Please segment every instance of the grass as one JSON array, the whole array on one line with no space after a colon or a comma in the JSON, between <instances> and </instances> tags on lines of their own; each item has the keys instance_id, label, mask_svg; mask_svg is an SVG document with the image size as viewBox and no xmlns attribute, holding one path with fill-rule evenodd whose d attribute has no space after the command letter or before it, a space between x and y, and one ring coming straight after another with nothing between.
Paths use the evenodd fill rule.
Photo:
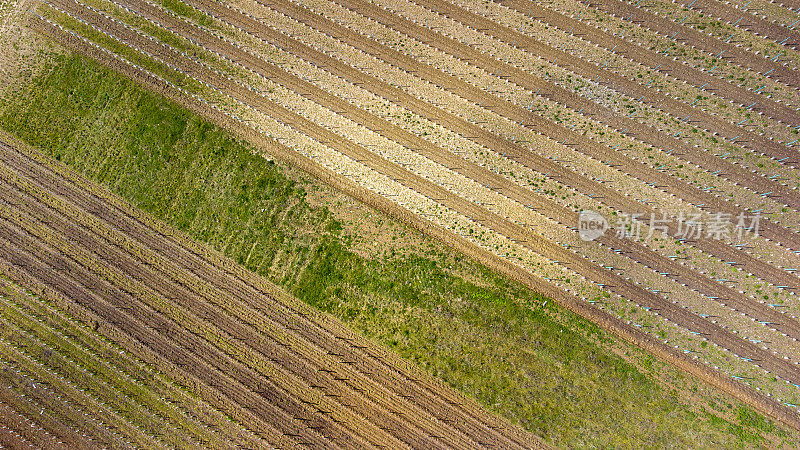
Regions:
<instances>
[{"instance_id":1,"label":"grass","mask_svg":"<svg viewBox=\"0 0 800 450\"><path fill-rule=\"evenodd\" d=\"M722 397L636 350L617 341L593 325L563 311L530 290L465 259L394 244L378 256L369 257L354 251L358 236L353 236L327 205L308 201L309 194L326 188L260 156L257 151L203 119L85 58L67 54L56 58L53 67L0 103L0 127L111 189L141 209L207 243L284 288L302 300L340 318L365 335L408 358L456 388L556 445L633 447L751 445L788 438L786 433L741 403ZM374 226L383 232L402 227L376 214ZM685 392L698 391L704 405L716 404L717 408L689 404ZM434 243L416 237L426 243L421 249L440 248ZM655 381L654 374L670 379L670 385ZM631 355L627 360L614 351Z\"/></svg>"}]
</instances>

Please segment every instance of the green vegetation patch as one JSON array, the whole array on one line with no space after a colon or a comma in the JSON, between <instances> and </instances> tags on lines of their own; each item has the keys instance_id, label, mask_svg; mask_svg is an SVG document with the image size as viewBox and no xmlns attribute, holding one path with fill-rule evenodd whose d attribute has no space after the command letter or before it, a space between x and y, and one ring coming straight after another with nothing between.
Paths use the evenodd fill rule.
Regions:
<instances>
[{"instance_id":1,"label":"green vegetation patch","mask_svg":"<svg viewBox=\"0 0 800 450\"><path fill-rule=\"evenodd\" d=\"M353 252L352 239L326 206L313 206L305 196L319 185L302 179L207 121L85 58L68 55L56 59L53 67L0 105L0 127L112 190L145 211L208 244L288 290L302 300L336 316L370 338L394 350L491 409L560 446L686 447L753 444L767 437L783 436L783 432L739 403L723 399L720 409L730 411L723 419L687 402L680 391L666 388L608 349L611 345L634 352L593 325L567 313L530 290L469 261L410 248L369 258ZM665 367L642 356L640 366L651 374ZM695 391L697 384L685 379L681 382ZM469 280L456 274L471 274Z\"/></svg>"}]
</instances>

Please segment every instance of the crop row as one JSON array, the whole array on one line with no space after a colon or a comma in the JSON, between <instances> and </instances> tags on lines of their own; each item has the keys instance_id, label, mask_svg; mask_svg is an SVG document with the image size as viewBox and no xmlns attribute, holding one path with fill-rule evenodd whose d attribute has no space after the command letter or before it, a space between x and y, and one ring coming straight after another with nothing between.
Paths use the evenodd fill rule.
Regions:
<instances>
[{"instance_id":1,"label":"crop row","mask_svg":"<svg viewBox=\"0 0 800 450\"><path fill-rule=\"evenodd\" d=\"M551 63L555 62L587 80L599 79L613 89L624 93L632 100L650 102L677 119L687 120L728 140L747 141L751 151L765 152L777 160L794 154L784 145L741 127L712 116L710 111L703 111L597 65L585 61L578 57L540 42L533 37L497 24L481 15L451 4L418 1L414 3L452 19L463 26L493 36L500 41L541 57ZM427 30L419 24L413 24L412 17L405 17L377 7L373 5L369 9L364 3L339 2L342 6L400 31L409 36L473 64L478 65L491 73L499 73L513 82L525 86L526 78L515 73L513 65L491 58L457 40L449 39L439 32ZM758 105L774 103L777 110L773 115L788 126L795 126L798 121L798 115L794 110L715 78L701 73L690 77L693 83L703 80L698 86L708 82L709 89L713 84L715 95L742 92L736 103L746 107L757 101ZM661 62L655 53L652 58L654 66L677 65L669 71L674 73L687 70L686 66L671 59ZM544 10L545 17L554 16L552 12ZM587 29L584 34L597 30ZM671 147L659 147L666 151ZM538 87L530 89L536 93ZM628 127L624 126L617 129L624 130ZM633 134L640 136L639 132Z\"/></svg>"},{"instance_id":2,"label":"crop row","mask_svg":"<svg viewBox=\"0 0 800 450\"><path fill-rule=\"evenodd\" d=\"M343 109L339 107L336 107L337 112L338 111L340 111ZM308 90L304 88L302 91L303 92L309 92ZM238 56L237 57L238 59Z\"/></svg>"},{"instance_id":3,"label":"crop row","mask_svg":"<svg viewBox=\"0 0 800 450\"><path fill-rule=\"evenodd\" d=\"M524 161L530 157L529 152L520 146L498 138L490 133L474 125L460 132L467 136L471 136L482 143L495 141L491 148L498 149L511 158L518 161ZM624 166L628 174L650 183L660 183L664 176L662 172L656 171L650 168L646 175L642 176L641 164L624 159L618 160L619 156L609 148L605 153L594 153L598 160L609 161L609 164ZM354 71L352 67L340 68L336 66L336 60L318 52L312 56L306 57L310 61L320 61L329 70L334 70L336 74L340 76L347 76L351 82L367 89L375 89L376 81ZM426 116L434 119L451 129L462 130L463 120L461 123L447 122L449 114L429 105L424 109L415 105L413 97L407 96L396 101L407 106L416 112L434 114ZM720 201L717 197L687 186L689 194L683 194L680 198L687 198L699 204L705 205L709 208L720 207L734 211L732 206ZM541 173L549 173L556 177L568 176L569 172L565 173L563 168L551 161L535 161L541 165L532 167ZM607 196L609 189L586 180L581 186L585 192L591 192L597 196L606 198L610 202L622 196ZM554 140L571 142L579 137L564 130L560 133L549 134ZM637 210L647 207L628 199L626 203L610 205L621 210L632 209ZM345 39L349 38L348 34L342 29L336 29L331 32L339 39ZM584 152L595 152L596 143L589 141L580 150ZM447 79L442 79L439 72L440 78L430 80L436 84L452 89ZM411 67L412 62L407 60L394 61L398 67ZM262 27L257 31L251 31L268 40L268 31ZM385 91L378 94L390 99L400 94L393 92L387 93ZM792 239L793 232L780 232L783 240ZM570 186L581 181L580 177L572 176L569 180ZM293 51L302 55L302 49L294 46ZM474 95L476 103L482 92L478 91ZM235 25L245 27L240 21L235 21ZM798 243L791 242L789 247L794 248ZM413 67L414 72L418 73L418 67ZM772 235L772 239L778 239L777 235ZM777 272L772 274L781 277ZM525 123L525 119L521 119L521 123ZM246 29L253 30L249 25ZM276 41L276 45L283 46ZM381 89L383 85L377 84ZM591 186L596 185L592 188L583 185ZM678 181L679 186L683 183Z\"/></svg>"},{"instance_id":4,"label":"crop row","mask_svg":"<svg viewBox=\"0 0 800 450\"><path fill-rule=\"evenodd\" d=\"M350 419L327 399L315 394L315 390L297 380L289 374L276 370L264 357L272 357L276 363L288 364L280 359L280 354L259 348L261 354L246 350L241 347L246 343L251 346L264 347L270 344L262 337L245 331L232 329L237 324L221 314L197 302L193 296L182 295L178 292L162 292L169 289L170 284L150 276L142 266L138 268L139 283L128 282L111 264L130 275L135 267L133 261L125 261L124 255L113 255L110 250L104 258L110 258L109 265L98 264L98 255L87 254L74 256L83 267L90 268L89 260L93 262L95 275L108 278L110 283L134 297L143 300L150 315L173 318L160 320L152 325L174 339L183 347L192 349L197 356L210 363L221 373L225 373L246 388L282 406L286 413L274 412L266 416L272 424L284 421L293 427L286 432L303 433L305 427L299 425L302 418L315 419L308 427L322 427L324 434L335 432L336 426L315 414L298 401L310 404L319 403L319 407L331 411L344 419ZM101 249L99 243L93 242L89 236L73 236L72 240L80 237L85 245ZM71 251L67 243L59 244L58 250L63 253ZM49 243L53 238L43 235L36 235ZM210 325L211 321L227 332L219 331ZM326 380L318 380L319 385L328 388ZM337 439L344 439L344 434L331 434ZM365 424L361 424L364 433L371 431ZM333 388L330 395L339 394ZM282 382L287 383L288 387L281 387ZM260 409L263 415L267 409ZM381 438L387 440L387 435Z\"/></svg>"},{"instance_id":5,"label":"crop row","mask_svg":"<svg viewBox=\"0 0 800 450\"><path fill-rule=\"evenodd\" d=\"M626 284L625 288L633 290L626 295L630 298L635 298L639 301L642 301L643 298L647 299L651 299L655 296L646 292L642 290L623 280L616 279L612 282L619 283ZM557 253L564 257L559 257L554 255L561 250L557 248L553 248L552 244L537 241L531 245L531 248L538 248L540 253L542 252L542 248L548 249L554 253L550 253L550 257L559 261L569 260L570 258L564 253ZM746 348L745 346L726 346L734 350L739 354L743 354L740 352ZM466 209L471 213L477 213L480 215L481 211L476 211L474 207L471 209ZM321 138L328 141L330 137L331 140L338 138L328 135ZM691 318L684 316L682 321L684 324L688 323L687 320L691 320ZM582 268L588 272L584 273L589 273L593 268L588 268L584 265ZM305 126L302 128L307 131L311 129L313 132L313 128ZM605 279L601 279L608 282L604 284L609 284L610 286L611 281ZM575 264L581 265L582 263L580 261L576 261ZM359 157L362 158L367 155L359 154ZM257 103L261 100L256 99L252 99ZM464 205L465 208L470 208L470 205ZM278 111L279 114L285 114L287 113ZM594 277L600 276L596 272ZM670 314L670 311L668 311L663 314ZM451 199L451 201L458 201L455 199ZM653 307L653 305L647 305L645 306ZM429 186L430 189L435 189L435 188ZM424 184L424 182L420 181L420 184ZM631 295L634 291L636 294ZM506 224L507 227L511 225ZM616 289L620 289L618 286ZM625 293L624 289L622 293ZM652 301L658 301L657 299ZM714 334L713 332L708 334ZM673 314L675 311L672 311ZM319 131L323 133L325 132Z\"/></svg>"},{"instance_id":6,"label":"crop row","mask_svg":"<svg viewBox=\"0 0 800 450\"><path fill-rule=\"evenodd\" d=\"M769 269L772 270L772 276L782 277L786 280L792 280L792 278L783 273L779 270ZM727 257L723 256L726 260L730 260L734 258L735 253L728 253ZM310 92L306 88L302 88L301 92L305 93ZM448 167L457 167L458 164L454 165L448 165ZM337 111L341 111L341 108L337 107Z\"/></svg>"},{"instance_id":7,"label":"crop row","mask_svg":"<svg viewBox=\"0 0 800 450\"><path fill-rule=\"evenodd\" d=\"M777 80L795 90L798 86L798 79L792 68L730 42L712 37L698 30L675 22L621 0L601 0L594 3L594 7L607 13L641 25L657 35L668 36L673 40L713 55L723 53L725 61L760 73ZM670 68L665 67L662 71L698 87L710 81L722 90L718 95L726 96L731 95L730 99L741 105L748 105L754 101L765 102L768 106L759 108L769 115L774 115L786 106L775 103L755 93L745 92L731 92L736 90L743 91L735 84L728 83L710 73L693 68L688 64L669 58L659 58L659 53L647 50L597 29L596 26L588 27L552 8L539 6L524 0L509 0L502 2L517 11L539 17L559 28L569 30L572 25L580 27L572 31L585 35L588 40L605 48L612 49L615 45L623 44L615 49L620 53L624 53L649 66L654 67L659 63L669 64Z\"/></svg>"},{"instance_id":8,"label":"crop row","mask_svg":"<svg viewBox=\"0 0 800 450\"><path fill-rule=\"evenodd\" d=\"M505 186L491 185L493 189L494 189L498 192L503 192L507 189L506 188ZM305 88L302 88L297 92L304 93L312 92ZM337 107L335 110L337 112L341 112L342 110L343 109ZM448 167L452 167L456 169L460 170L457 164L456 166L445 166ZM790 281L791 277L787 277L785 279ZM507 194L509 195L513 195L513 193L511 194ZM775 271L776 274L779 271Z\"/></svg>"},{"instance_id":9,"label":"crop row","mask_svg":"<svg viewBox=\"0 0 800 450\"><path fill-rule=\"evenodd\" d=\"M510 96L523 115L526 109L532 109L548 119L560 124L564 131L572 131L565 136L580 136L583 132L583 142L593 142L592 146L598 146L597 142L603 142L602 149L616 150L610 154L618 153L623 156L622 160L626 165L615 164L600 156L591 161L592 172L605 171L616 174L626 174L632 170L637 171L636 163L658 170L658 174L651 173L646 179L630 178L631 182L643 182L640 187L647 188L647 194L642 193L640 199L649 198L654 193L658 198L667 197L657 177L669 176L682 179L677 184L690 183L692 189L706 196L722 200L718 195L730 200L731 205L739 203L737 207L754 209L759 208L777 208L781 212L775 215L782 222L789 222L793 225L796 221L790 218L794 213L785 214L788 208L779 206L781 198L768 198L771 194L766 195L769 191L756 190L735 185L733 180L723 171L706 171L710 163L699 165L687 164L682 155L674 156L679 151L656 151L637 139L627 138L621 139L619 133L611 127L607 127L603 124L604 116L595 116L591 119L583 120L583 111L577 114L578 109L558 107L559 103L541 100L543 96L534 96L536 100L531 102L531 95L540 93L530 91L510 82L503 81L472 65L467 65L452 57L443 57L444 53L436 53L411 37L405 40L406 34L391 33L387 30L370 26L366 19L360 20L361 16L354 13L348 14L342 12L341 8L318 9L314 11L317 15L333 19L346 26L350 22L357 24L352 27L362 33L364 38L369 38L370 31L375 32L375 37L414 59L426 60L424 65L430 64L440 72L455 72L458 77L478 88L478 93L483 92L485 99L483 103L487 108L478 108L481 104L480 100L475 102L476 108L472 108L469 100L460 101L458 106L448 108L453 112L460 113L469 120L479 124L494 113L480 114L494 108L494 98L499 96L502 101L509 101ZM723 164L733 164L734 173L744 171L752 176L763 178L765 172L773 170L777 164L755 157L751 154L735 154L737 147L727 142L721 145L714 145L719 148L717 157L728 160ZM542 141L530 137L535 135L523 126L535 123L540 116L527 111L532 119L522 122L508 122L508 126L499 128L493 125L492 132L503 134L507 140L514 141L517 136L522 143L524 138L531 141L525 146L529 151L538 152L547 156L550 149L544 150L534 143ZM354 52L346 50L346 45L337 45L333 39L328 39L330 44L317 44L329 54L333 53L338 58L345 60L354 68L361 70L364 63L356 64ZM670 122L667 130L659 129L668 137L680 134L681 141L688 141L687 146L693 149L695 145L708 146L711 142L703 143L690 138L696 135L691 132L692 127L675 129ZM567 145L571 148L576 148L575 153L582 160L596 151L590 147L587 151L582 147L576 146L569 140L558 140L553 137L553 142L547 146L560 151L560 147ZM607 105L612 101L620 101L627 106L614 109L606 114L628 116L632 111L625 112L630 102L624 99L593 95L594 100ZM285 27L292 27L295 38L308 42L319 39L305 35L315 33L316 28L284 25L288 20L279 22ZM425 98L419 91L425 86L416 78L417 68L413 67L414 72L403 78L404 87L417 90L417 96ZM553 72L550 68L544 69L537 65L535 58L530 57L526 64L519 66L526 72L531 71L542 74ZM474 45L481 44L483 48L504 47L501 43L487 39L478 40L478 33L474 32L469 39ZM795 175L786 173L787 167L781 167L780 174L789 178L784 183L794 181ZM264 17L266 8L250 8L251 13ZM563 74L554 80L545 76L552 84L563 84L564 80ZM509 59L504 50L493 56L499 59ZM338 31L331 29L331 37L338 40L341 36ZM593 88L587 86L583 95L595 94ZM378 67L365 63L376 73L383 73ZM406 67L399 65L394 69L397 74ZM520 65L523 58L517 58L513 65ZM632 184L624 181L617 181L618 176L613 183ZM705 139L710 137L705 131L695 136L705 135ZM277 22L276 14L271 14L270 19ZM778 178L775 173L769 172L772 179ZM369 57L362 57L361 61L369 61ZM697 205L701 205L705 202L695 200ZM653 110L645 110L645 115L650 114ZM443 22L436 22L436 26L442 26ZM447 68L451 65L455 65L452 70ZM433 88L424 90L436 92ZM470 111L463 111L466 105ZM350 40L345 35L342 40ZM627 165L631 165L634 169L628 169ZM717 138L711 137L714 141L719 142ZM717 158L712 156L711 163ZM465 71L469 72L465 74L457 73ZM475 110L480 116L480 122L477 116ZM630 146L635 145L635 152ZM741 163L735 158L742 158ZM327 29L320 26L321 31ZM435 84L443 84L437 80ZM737 179L743 177L736 174ZM638 116L637 121L643 121ZM603 92L612 92L607 89ZM399 44L396 39L401 39ZM511 47L506 47L509 52ZM630 154L626 159L625 154ZM540 92L548 92L544 89Z\"/></svg>"},{"instance_id":10,"label":"crop row","mask_svg":"<svg viewBox=\"0 0 800 450\"><path fill-rule=\"evenodd\" d=\"M310 333L318 326L312 321L308 321L307 326L300 326L292 320L288 320L285 316L281 316L278 312L282 309L286 309L287 305L277 304L278 311L268 307L269 302L260 302L251 298L255 295L266 295L263 285L258 291L253 292L253 287L239 285L236 292L250 303L258 307L264 312L271 314L284 322L284 326L292 328L311 337ZM327 352L344 352L348 357L352 354L355 360L361 359L353 350L359 351L371 348L365 345L356 345L354 341L358 341L358 339L344 332L344 329L327 331L327 337L323 339ZM201 276L214 280L218 280L219 274L209 275L207 271L203 271L204 266L193 260L202 258L208 250L197 250L189 258L176 252L174 248L159 247L159 250L168 252L170 259L181 261L185 260L188 265ZM295 303L288 313L295 313L305 316L313 315L306 306L302 311L297 311L299 305ZM116 226L120 223L124 223L129 217L122 216L122 219L112 216L107 222ZM386 380L392 384L409 384L401 377L396 377ZM141 227L138 229L126 228L124 232L134 234L141 232ZM89 204L85 206L90 210L98 212L97 206ZM365 370L374 371L376 368L368 366ZM424 384L425 378L414 380ZM229 264L227 270L236 271ZM402 386L405 390L411 386ZM322 318L317 316L316 320ZM416 377L408 375L413 379Z\"/></svg>"},{"instance_id":11,"label":"crop row","mask_svg":"<svg viewBox=\"0 0 800 450\"><path fill-rule=\"evenodd\" d=\"M41 364L26 353L21 337L13 334L14 329L4 329L3 336L0 336L0 358L5 368L4 383L16 383L15 388L36 399L41 403L48 406L48 411L59 411L62 420L67 417L78 423L78 428L86 431L108 443L114 440L110 435L115 436L131 445L159 448L165 448L165 446L134 423L129 423L109 405L105 403L105 399L87 391L85 387ZM64 408L64 403L77 406L77 411L71 407Z\"/></svg>"},{"instance_id":12,"label":"crop row","mask_svg":"<svg viewBox=\"0 0 800 450\"><path fill-rule=\"evenodd\" d=\"M394 206L389 202L308 159L295 153L293 149L280 144L265 132L259 132L236 116L230 116L178 87L170 85L152 74L144 73L139 69L119 62L105 53L97 53L93 47L86 47L84 42L76 40L70 35L56 32L42 25L38 29L53 36L72 47L86 52L106 64L132 77L138 81L181 102L201 114L207 115L226 128L236 132L261 148L270 149L270 154L290 162L388 214L440 239L457 249L527 284L542 293L556 299L573 311L612 330L687 370L698 375L742 399L756 405L762 410L792 423L792 413L776 413L775 403L749 390L742 390L740 385L688 360L682 352L677 352L640 332L633 327L581 302L576 302L562 291L512 267L506 261L476 247L453 233L449 233ZM193 101L185 100L194 97Z\"/></svg>"},{"instance_id":13,"label":"crop row","mask_svg":"<svg viewBox=\"0 0 800 450\"><path fill-rule=\"evenodd\" d=\"M308 361L293 362L292 355L280 350L284 348L302 352L304 342L290 339L275 328L274 324L266 323L249 316L250 312L245 306L225 304L226 298L214 295L215 291L204 287L198 280L171 279L167 284L151 276L148 269L140 268L135 273L132 265L137 262L125 261L124 256L107 253L105 258L115 258L109 267L127 268L129 273L133 272L143 285L152 286L159 290L161 295L183 306L179 309L168 305L152 306L168 315L182 318L193 314L225 330L222 335L199 323L186 319L180 322L181 327L207 339L234 356L238 349L226 344L231 339L253 346L270 360L302 374L310 384L306 389L295 390L290 388L293 397L304 399L307 393L315 393L309 386L324 386L326 395L338 399L341 403L359 406L359 398L352 395L347 386L337 389L343 381L365 390L372 396L380 392L380 387L352 376L344 366L339 367L329 356L327 363ZM263 376L275 379L292 380L291 375L286 373L272 373L269 368L270 364L257 356L257 360ZM192 288L196 296L201 296L212 302L220 311L215 311L201 303L193 302L194 298L168 286L179 286L187 290ZM270 330L271 338L277 340L280 347L276 348L259 336L241 327L240 323L250 324L256 330ZM148 254L138 254L139 263L163 268L167 261ZM92 247L100 247L88 236L77 234L73 231L65 235L77 242L83 242ZM141 291L141 286L126 286L127 290L134 292L139 297L145 297L146 293ZM310 358L323 353L320 349L310 349L303 352ZM381 404L400 403L398 399L379 398ZM111 281L116 285L125 284L124 278L117 275ZM418 410L408 416L412 422L425 412ZM326 403L326 399L313 396L305 401ZM94 229L98 226L82 221L81 226ZM179 275L173 270L163 269L174 277ZM378 407L365 407L361 405L360 409L369 411ZM222 311L238 317L231 320ZM328 403L326 409L336 409L335 405ZM361 424L360 431L367 429L367 425ZM385 427L393 427L398 424L384 424ZM138 251L127 249L133 256ZM380 417L372 417L373 422ZM318 368L317 372L312 371L314 367ZM68 249L63 246L62 253Z\"/></svg>"},{"instance_id":14,"label":"crop row","mask_svg":"<svg viewBox=\"0 0 800 450\"><path fill-rule=\"evenodd\" d=\"M46 411L40 404L35 403L34 399L12 389L13 383L4 383L0 388L0 426L7 430L2 444L12 448L18 446L20 441L26 441L40 448L74 448L78 447L87 448L90 441L80 436L78 431L65 425L58 417L64 411L59 411L54 415L50 410ZM8 381L9 372L4 372L2 381Z\"/></svg>"},{"instance_id":15,"label":"crop row","mask_svg":"<svg viewBox=\"0 0 800 450\"><path fill-rule=\"evenodd\" d=\"M799 36L796 30L799 5L789 0L785 2L769 2L747 3L735 6L730 3L717 0L700 0L676 11L674 5L638 5L640 9L646 10L680 25L700 30L722 42L733 43L769 60L781 63L792 68L796 68L797 60L782 54L785 49L797 49ZM774 45L756 47L752 46L753 41L770 43ZM744 35L752 38L731 40L730 35L737 37ZM742 30L748 30L749 34L743 33ZM677 11L683 13L682 18Z\"/></svg>"},{"instance_id":16,"label":"crop row","mask_svg":"<svg viewBox=\"0 0 800 450\"><path fill-rule=\"evenodd\" d=\"M13 365L4 358L0 358L4 365L0 375L3 385L0 389L0 397L11 413L11 408L19 415L45 429L56 441L52 448L87 448L100 445L110 446L113 442L121 442L99 421L77 407L77 403L66 398L64 393L54 391L39 377L33 379L33 375ZM24 432L16 432L28 441L46 437L45 433L40 433L36 436L26 436ZM5 426L11 428L13 424L5 424Z\"/></svg>"},{"instance_id":17,"label":"crop row","mask_svg":"<svg viewBox=\"0 0 800 450\"><path fill-rule=\"evenodd\" d=\"M286 117L285 115L284 117ZM198 70L199 70L199 69L198 68ZM198 71L198 73L199 73L199 72ZM216 81L216 80L215 79L215 81ZM340 142L341 142L341 141L340 140Z\"/></svg>"},{"instance_id":18,"label":"crop row","mask_svg":"<svg viewBox=\"0 0 800 450\"><path fill-rule=\"evenodd\" d=\"M658 271L671 273L679 281L689 282L691 286L698 287L712 297L729 299L733 309L746 311L751 315L759 315L761 310L753 307L749 300L737 292L718 284L713 283L708 279L692 272L682 270L676 262L663 258L656 258L648 250L629 240L621 240L611 236L600 241L605 244L631 254L642 263ZM565 225L575 223L578 215L569 211L560 211L545 202L538 202L522 189L515 185L510 184L495 174L484 170L482 172L463 161L453 161L457 158L450 154L444 155L442 150L433 148L419 141L403 144L411 147L446 166L463 166L458 169L469 177L476 178L493 186L499 191L508 192L511 197L521 202L528 198L534 199L532 204L528 206L538 210L545 210L545 214ZM310 85L299 87L295 85L292 89L302 92L331 109L351 117L358 117L360 112L345 102L327 101L331 96ZM379 124L377 128L383 134L393 134L396 140L399 132L387 124ZM253 61L248 60L249 55L241 53L229 53L232 58L247 66ZM274 70L264 75L270 78L280 77ZM784 317L776 316L769 322L780 323ZM166 25L174 29L181 27L177 24L170 23ZM192 36L193 41L202 42L202 37ZM303 83L296 79L288 83ZM399 140L403 142L402 133ZM449 161L441 159L449 157ZM405 137L410 140L414 137ZM363 124L368 122L358 121Z\"/></svg>"},{"instance_id":19,"label":"crop row","mask_svg":"<svg viewBox=\"0 0 800 450\"><path fill-rule=\"evenodd\" d=\"M145 258L148 260L153 259L151 258Z\"/></svg>"},{"instance_id":20,"label":"crop row","mask_svg":"<svg viewBox=\"0 0 800 450\"><path fill-rule=\"evenodd\" d=\"M169 306L165 304L161 304L160 306L153 304L153 308L166 308L164 310L166 314L174 315L183 317L183 315L189 315L188 311L182 311L174 310L175 306ZM202 329L196 327L200 326L195 323L193 326L191 322L185 322L181 325L188 328L194 327L196 333L201 333ZM126 280L119 276L115 274L112 281L118 284L123 284ZM115 260L115 263L120 267L125 267L126 264L124 260L120 259L121 260ZM60 248L62 252L70 249L66 244L62 244ZM125 288L133 292L136 287L131 285ZM106 276L111 276L114 268L108 267L109 272ZM215 317L215 323L217 323L221 320L219 315L211 317ZM89 236L82 236L84 241L89 241ZM196 305L197 306L191 310L193 311L197 311L200 305ZM84 263L84 267L88 265L88 260ZM298 396L302 396L302 393L294 393ZM150 300L154 302L158 299L153 298ZM151 285L155 280L150 280L151 283L147 283ZM218 345L223 345L224 343L218 342ZM142 286L140 286L136 289L142 289ZM138 294L145 294L142 292L138 292ZM242 370L247 370L243 366ZM110 257L112 255L108 254L109 255L105 257ZM88 255L84 255L84 258L89 256ZM217 338L209 338L212 339L219 339ZM140 267L140 273L142 270ZM251 335L250 338L254 338ZM322 378L325 378L323 374ZM211 332L207 330L206 332ZM248 338L248 343L250 340Z\"/></svg>"},{"instance_id":21,"label":"crop row","mask_svg":"<svg viewBox=\"0 0 800 450\"><path fill-rule=\"evenodd\" d=\"M29 297L17 296L14 307L8 306L2 312L4 317L18 329L23 330L48 350L42 353L56 357L62 368L59 372L64 374L77 369L79 377L89 376L86 385L91 390L100 389L96 395L109 399L108 403L113 403L116 399L127 398L136 402L145 410L167 420L169 424L150 431L159 434L170 431L171 436L179 436L183 432L193 434L190 438L205 445L221 446L222 442L207 424L197 422L197 418L208 420L216 414L205 405L200 405L183 391L168 383L164 383L163 375L156 375L126 354L115 348L110 348L80 326L61 317L59 312ZM211 426L220 427L227 432L227 438L240 430L225 429L225 423L218 416ZM54 363L49 356L41 362L52 368ZM186 437L179 437L172 445L178 445ZM73 383L78 378L71 375ZM70 363L77 367L69 368Z\"/></svg>"}]
</instances>

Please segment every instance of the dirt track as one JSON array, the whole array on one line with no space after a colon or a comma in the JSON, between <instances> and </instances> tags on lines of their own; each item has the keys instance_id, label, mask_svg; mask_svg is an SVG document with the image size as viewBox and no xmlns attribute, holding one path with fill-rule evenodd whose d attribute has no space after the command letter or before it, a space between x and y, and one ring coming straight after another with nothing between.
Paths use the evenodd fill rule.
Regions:
<instances>
[{"instance_id":1,"label":"dirt track","mask_svg":"<svg viewBox=\"0 0 800 450\"><path fill-rule=\"evenodd\" d=\"M504 234L523 238L528 241L531 248L559 261L590 278L603 281L610 285L616 282L615 289L622 294L635 299L643 304L662 309L664 315L693 330L697 329L712 336L718 343L740 355L761 361L762 367L768 367L782 376L795 377L794 367L712 324L676 307L659 296L646 292L622 279L617 279L605 271L582 260L573 253L541 240L534 235L457 198L443 200L448 206L478 220L488 223L495 229ZM278 106L267 102L262 98L257 98L249 91L234 83L221 79L200 66L187 61L174 61L181 69L199 78L206 79L257 107L262 108L271 115L288 122L345 153L368 162L377 170L403 180L416 190L432 198L445 198L448 194L436 186L414 177L405 170L378 160L374 155L355 146L340 137L282 109ZM147 50L166 56L163 49L153 46ZM376 122L369 125L378 127Z\"/></svg>"}]
</instances>

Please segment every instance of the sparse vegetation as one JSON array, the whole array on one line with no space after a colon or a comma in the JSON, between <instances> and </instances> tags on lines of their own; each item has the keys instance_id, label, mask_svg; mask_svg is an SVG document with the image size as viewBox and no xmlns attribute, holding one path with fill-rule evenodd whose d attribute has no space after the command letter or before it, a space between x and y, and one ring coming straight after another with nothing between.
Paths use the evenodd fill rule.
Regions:
<instances>
[{"instance_id":1,"label":"sparse vegetation","mask_svg":"<svg viewBox=\"0 0 800 450\"><path fill-rule=\"evenodd\" d=\"M318 189L315 182L291 174L205 121L81 57L68 56L4 105L0 126L110 188L144 210L224 252L247 267L280 284L306 302L337 316L374 340L389 347L489 407L559 445L633 445L644 441L654 445L727 442L734 438L774 439L780 432L738 423L739 418L723 409L713 413L693 407L653 378L663 372L680 391L696 384L663 365L614 340L598 328L576 318L528 290L462 258L447 256L440 250L428 255L409 247L402 237L383 254L368 259L351 251L358 237L349 234L327 207L311 205L306 198ZM629 420L617 421L612 411L626 409ZM609 350L625 347L629 362ZM731 429L715 428L731 420ZM739 428L745 435L725 434ZM384 230L403 229L397 225L385 226ZM435 243L420 248L440 248ZM670 421L657 420L668 414Z\"/></svg>"},{"instance_id":2,"label":"sparse vegetation","mask_svg":"<svg viewBox=\"0 0 800 450\"><path fill-rule=\"evenodd\" d=\"M0 310L0 355L11 367L0 390L0 410L31 415L19 398L31 395L44 405L38 425L76 442L97 433L106 447L118 438L143 447L213 441L242 426L279 447L345 435L357 446L377 441L391 446L435 439L461 446L475 437L449 418L445 437L432 434L427 421L460 402L435 403L397 420L420 427L386 428L358 411L366 402L387 400L371 387L373 355L342 365L344 355L361 348L340 324L318 336L317 310L333 314L371 339L479 402L558 446L794 446L797 438L750 408L800 429L800 379L794 362L800 359L798 313L796 252L800 245L800 172L794 159L800 120L795 71L800 54L784 37L798 12L761 0L739 7L715 1L699 6L621 1L591 8L572 0L532 3L300 0L207 2L198 0L55 0L26 13L24 1L12 0L0 8L0 125L51 156L0 147L0 266L9 292L30 286L64 318L131 353L179 390L230 416L232 428L215 435L180 408L149 395L162 385L126 378L127 368L99 361L96 352L51 335L56 324L21 315L22 301ZM591 241L580 232L584 212L603 211L611 228ZM242 267L269 278L305 302L261 295L263 280ZM378 391L400 389L394 403L412 411L401 382L381 380ZM112 189L140 209L131 208L54 160ZM29 387L36 378L64 395L62 403ZM283 395L278 403L265 385L276 373ZM63 50L51 60L43 53L62 44L102 65ZM633 348L575 314L624 336ZM515 428L490 427L500 441ZM746 216L763 215L745 234ZM130 228L136 220L156 233ZM709 387L748 401L748 407ZM281 348L261 338L265 329ZM482 263L451 253L454 247ZM189 234L173 233L159 219ZM234 259L230 262L192 238ZM686 378L676 367L702 379Z\"/></svg>"}]
</instances>

